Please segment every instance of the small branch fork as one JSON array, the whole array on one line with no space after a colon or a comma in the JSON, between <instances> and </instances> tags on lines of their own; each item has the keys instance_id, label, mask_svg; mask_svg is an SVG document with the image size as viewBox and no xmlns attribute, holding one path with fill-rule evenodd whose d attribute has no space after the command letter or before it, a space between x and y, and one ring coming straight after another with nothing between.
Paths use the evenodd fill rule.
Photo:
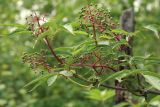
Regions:
<instances>
[{"instance_id":1,"label":"small branch fork","mask_svg":"<svg viewBox=\"0 0 160 107\"><path fill-rule=\"evenodd\" d=\"M84 56L83 57L80 61L77 62L70 65L70 66L75 67L88 67L92 69L97 73L95 74L99 74L99 75L106 69L112 70L113 72L117 72L117 70L112 67L107 65L108 64L102 64L102 57L100 53L95 51L95 52L90 53L90 55ZM100 71L99 73L97 69L98 69L98 67ZM95 60L92 60L93 59Z\"/></svg>"}]
</instances>

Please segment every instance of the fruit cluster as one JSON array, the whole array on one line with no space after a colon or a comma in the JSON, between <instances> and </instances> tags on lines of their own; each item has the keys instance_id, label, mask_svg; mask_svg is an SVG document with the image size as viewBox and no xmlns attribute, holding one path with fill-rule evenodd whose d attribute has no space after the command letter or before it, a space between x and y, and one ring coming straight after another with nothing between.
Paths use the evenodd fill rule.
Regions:
<instances>
[{"instance_id":1,"label":"fruit cluster","mask_svg":"<svg viewBox=\"0 0 160 107\"><path fill-rule=\"evenodd\" d=\"M48 71L49 72L50 72L52 68L50 66L47 62L46 55L45 57L44 51L41 51L41 53L37 53L36 51L36 53L32 53L30 54L24 53L23 57L22 58L24 63L27 63L31 65L29 66L33 69L38 69L40 67L43 69Z\"/></svg>"},{"instance_id":2,"label":"fruit cluster","mask_svg":"<svg viewBox=\"0 0 160 107\"><path fill-rule=\"evenodd\" d=\"M46 28L40 25L40 23L45 23L46 21L44 17L42 18L41 18L35 13L36 14L32 14L26 18L27 23L28 27L29 30L32 31L33 35L37 36L38 38L38 34L39 35L44 32L48 30L48 28Z\"/></svg>"},{"instance_id":3,"label":"fruit cluster","mask_svg":"<svg viewBox=\"0 0 160 107\"><path fill-rule=\"evenodd\" d=\"M88 31L90 28L91 27L95 26L95 29L100 32L103 33L105 33L105 30L107 33L107 30L115 29L117 25L112 19L111 15L110 17L110 12L107 10L100 8L97 7L97 5L89 4L91 5L88 5L85 7L81 9L80 17L81 21L81 26L87 30L87 32L90 32Z\"/></svg>"}]
</instances>

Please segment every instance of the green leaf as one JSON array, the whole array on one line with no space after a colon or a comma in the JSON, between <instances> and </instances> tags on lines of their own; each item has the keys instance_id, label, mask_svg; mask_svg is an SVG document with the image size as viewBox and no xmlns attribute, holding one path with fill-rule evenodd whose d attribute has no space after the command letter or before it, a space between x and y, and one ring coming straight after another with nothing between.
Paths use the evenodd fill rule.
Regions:
<instances>
[{"instance_id":1,"label":"green leaf","mask_svg":"<svg viewBox=\"0 0 160 107\"><path fill-rule=\"evenodd\" d=\"M130 104L126 102L121 102L123 103L120 103L116 105L112 106L115 107L126 107Z\"/></svg>"},{"instance_id":2,"label":"green leaf","mask_svg":"<svg viewBox=\"0 0 160 107\"><path fill-rule=\"evenodd\" d=\"M122 45L125 45L129 46L128 42L124 39L120 39L122 40L115 42L112 48L113 49L114 49Z\"/></svg>"},{"instance_id":3,"label":"green leaf","mask_svg":"<svg viewBox=\"0 0 160 107\"><path fill-rule=\"evenodd\" d=\"M39 82L30 90L28 91L31 92L35 90L35 89L43 83L45 82L41 81Z\"/></svg>"},{"instance_id":4,"label":"green leaf","mask_svg":"<svg viewBox=\"0 0 160 107\"><path fill-rule=\"evenodd\" d=\"M37 41L41 40L50 35L52 33L49 31L49 30L42 33L38 36Z\"/></svg>"},{"instance_id":5,"label":"green leaf","mask_svg":"<svg viewBox=\"0 0 160 107\"><path fill-rule=\"evenodd\" d=\"M144 28L148 29L154 32L156 37L159 39L158 28L158 26L154 25L146 25L148 26L144 26Z\"/></svg>"},{"instance_id":6,"label":"green leaf","mask_svg":"<svg viewBox=\"0 0 160 107\"><path fill-rule=\"evenodd\" d=\"M153 105L151 104L155 105L154 104L158 105L160 103L154 103L156 102L160 102L160 96L156 96L150 100L149 104Z\"/></svg>"},{"instance_id":7,"label":"green leaf","mask_svg":"<svg viewBox=\"0 0 160 107\"><path fill-rule=\"evenodd\" d=\"M141 69L136 69L132 70L124 70L117 72L113 74L102 77L101 78L101 83L102 83L109 80L118 78L122 78L132 75L141 73L141 74L154 76L160 78L160 75L157 75L156 73Z\"/></svg>"},{"instance_id":8,"label":"green leaf","mask_svg":"<svg viewBox=\"0 0 160 107\"><path fill-rule=\"evenodd\" d=\"M37 78L26 84L24 87L27 87L36 83L40 81L42 81L54 75L52 74L46 74L48 75L44 75Z\"/></svg>"},{"instance_id":9,"label":"green leaf","mask_svg":"<svg viewBox=\"0 0 160 107\"><path fill-rule=\"evenodd\" d=\"M49 78L48 78L47 82L48 86L51 86L56 80L58 76L56 75L53 76Z\"/></svg>"},{"instance_id":10,"label":"green leaf","mask_svg":"<svg viewBox=\"0 0 160 107\"><path fill-rule=\"evenodd\" d=\"M160 74L154 72L146 71L141 73L143 73L143 75L147 75L159 78L160 80Z\"/></svg>"},{"instance_id":11,"label":"green leaf","mask_svg":"<svg viewBox=\"0 0 160 107\"><path fill-rule=\"evenodd\" d=\"M131 33L126 31L122 29L115 29L111 31L112 33L123 34L127 36L131 36L135 34L133 33Z\"/></svg>"},{"instance_id":12,"label":"green leaf","mask_svg":"<svg viewBox=\"0 0 160 107\"><path fill-rule=\"evenodd\" d=\"M44 27L48 28L48 27L53 31L55 31L61 27L56 23L56 19L52 19L54 20L51 20L43 24Z\"/></svg>"},{"instance_id":13,"label":"green leaf","mask_svg":"<svg viewBox=\"0 0 160 107\"><path fill-rule=\"evenodd\" d=\"M10 36L15 35L26 35L30 34L31 36L32 32L33 31L30 31L22 29L16 29L16 30L12 32L9 34Z\"/></svg>"},{"instance_id":14,"label":"green leaf","mask_svg":"<svg viewBox=\"0 0 160 107\"><path fill-rule=\"evenodd\" d=\"M145 32L142 30L136 30L135 33L136 34L133 36L138 37L141 39L146 39L147 38Z\"/></svg>"},{"instance_id":15,"label":"green leaf","mask_svg":"<svg viewBox=\"0 0 160 107\"><path fill-rule=\"evenodd\" d=\"M74 31L72 32L76 35L88 35L88 33L83 31Z\"/></svg>"},{"instance_id":16,"label":"green leaf","mask_svg":"<svg viewBox=\"0 0 160 107\"><path fill-rule=\"evenodd\" d=\"M23 29L27 28L26 25L18 24L0 24L0 26L1 26L14 27L21 28L25 28Z\"/></svg>"},{"instance_id":17,"label":"green leaf","mask_svg":"<svg viewBox=\"0 0 160 107\"><path fill-rule=\"evenodd\" d=\"M160 64L160 59L156 57L148 56L150 57L145 58L147 64L155 64L153 65L157 64Z\"/></svg>"},{"instance_id":18,"label":"green leaf","mask_svg":"<svg viewBox=\"0 0 160 107\"><path fill-rule=\"evenodd\" d=\"M69 32L74 35L73 28L71 24L65 24L63 27Z\"/></svg>"},{"instance_id":19,"label":"green leaf","mask_svg":"<svg viewBox=\"0 0 160 107\"><path fill-rule=\"evenodd\" d=\"M102 83L109 80L119 78L123 78L131 75L140 73L143 74L147 81L149 83L155 88L159 90L160 90L160 84L159 86L160 82L160 75L156 73L144 70L138 69L134 69L136 70L125 70L118 72L115 73L108 76L108 75L104 77L100 78L102 79L100 83Z\"/></svg>"},{"instance_id":20,"label":"green leaf","mask_svg":"<svg viewBox=\"0 0 160 107\"><path fill-rule=\"evenodd\" d=\"M95 0L87 0L88 4L93 3L95 4L99 1Z\"/></svg>"},{"instance_id":21,"label":"green leaf","mask_svg":"<svg viewBox=\"0 0 160 107\"><path fill-rule=\"evenodd\" d=\"M90 91L86 93L88 98L95 100L101 101L105 101L114 96L115 95L114 91L110 90L106 91L107 90L101 91L97 89L93 89L91 90Z\"/></svg>"},{"instance_id":22,"label":"green leaf","mask_svg":"<svg viewBox=\"0 0 160 107\"><path fill-rule=\"evenodd\" d=\"M141 70L124 70L117 72L108 76L108 74L105 78L104 76L104 79L101 80L101 84L102 83L109 80L118 78L122 78L126 77L130 75L136 74L142 72Z\"/></svg>"},{"instance_id":23,"label":"green leaf","mask_svg":"<svg viewBox=\"0 0 160 107\"><path fill-rule=\"evenodd\" d=\"M72 51L73 49L73 47L61 47L53 49L56 51L63 51L61 52L65 51L69 51L67 50Z\"/></svg>"},{"instance_id":24,"label":"green leaf","mask_svg":"<svg viewBox=\"0 0 160 107\"><path fill-rule=\"evenodd\" d=\"M134 56L130 58L129 62L130 64L134 64L137 63L135 64L142 63L143 63L145 59L144 57L140 56Z\"/></svg>"},{"instance_id":25,"label":"green leaf","mask_svg":"<svg viewBox=\"0 0 160 107\"><path fill-rule=\"evenodd\" d=\"M148 75L143 75L148 83L158 90L160 90L160 78L154 76Z\"/></svg>"},{"instance_id":26,"label":"green leaf","mask_svg":"<svg viewBox=\"0 0 160 107\"><path fill-rule=\"evenodd\" d=\"M82 24L78 21L75 21L70 23L71 24L73 28L80 28L78 27Z\"/></svg>"},{"instance_id":27,"label":"green leaf","mask_svg":"<svg viewBox=\"0 0 160 107\"><path fill-rule=\"evenodd\" d=\"M98 38L103 39L105 39L110 40L115 38L109 35L102 35Z\"/></svg>"},{"instance_id":28,"label":"green leaf","mask_svg":"<svg viewBox=\"0 0 160 107\"><path fill-rule=\"evenodd\" d=\"M135 64L142 63L150 65L152 64L156 65L154 64L160 64L160 59L156 57L152 57L151 55L146 55L148 56L134 56L130 58L129 63L131 64Z\"/></svg>"},{"instance_id":29,"label":"green leaf","mask_svg":"<svg viewBox=\"0 0 160 107\"><path fill-rule=\"evenodd\" d=\"M65 70L61 71L58 73L66 77L72 77L75 72L74 70L66 71L68 70Z\"/></svg>"},{"instance_id":30,"label":"green leaf","mask_svg":"<svg viewBox=\"0 0 160 107\"><path fill-rule=\"evenodd\" d=\"M87 86L89 85L84 85L80 83L79 83L74 80L70 78L68 78L68 80L75 84L77 84L79 86L87 88L91 88L92 86L91 85Z\"/></svg>"},{"instance_id":31,"label":"green leaf","mask_svg":"<svg viewBox=\"0 0 160 107\"><path fill-rule=\"evenodd\" d=\"M58 54L64 55L68 55L71 56L72 55L73 47L58 47L60 48L55 48L54 51Z\"/></svg>"},{"instance_id":32,"label":"green leaf","mask_svg":"<svg viewBox=\"0 0 160 107\"><path fill-rule=\"evenodd\" d=\"M82 54L85 48L85 46L84 46L80 47L80 48L73 51L72 55L75 56L80 54L81 52Z\"/></svg>"},{"instance_id":33,"label":"green leaf","mask_svg":"<svg viewBox=\"0 0 160 107\"><path fill-rule=\"evenodd\" d=\"M102 100L100 96L101 94L100 90L96 89L94 89L90 90L90 91L86 93L88 98L96 100L100 100L101 101Z\"/></svg>"},{"instance_id":34,"label":"green leaf","mask_svg":"<svg viewBox=\"0 0 160 107\"><path fill-rule=\"evenodd\" d=\"M81 54L79 53L84 53L91 50L95 48L94 41L86 41L84 42L79 45L74 47L72 54L74 56Z\"/></svg>"}]
</instances>

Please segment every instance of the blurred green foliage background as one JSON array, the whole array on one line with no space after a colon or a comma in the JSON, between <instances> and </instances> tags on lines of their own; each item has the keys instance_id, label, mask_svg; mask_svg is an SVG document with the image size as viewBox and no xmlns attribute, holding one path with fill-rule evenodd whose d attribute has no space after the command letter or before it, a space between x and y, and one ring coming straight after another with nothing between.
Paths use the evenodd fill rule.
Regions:
<instances>
[{"instance_id":1,"label":"blurred green foliage background","mask_svg":"<svg viewBox=\"0 0 160 107\"><path fill-rule=\"evenodd\" d=\"M7 35L15 29L12 27L0 26L0 107L112 107L114 104L114 99L112 98L104 102L99 101L91 100L85 96L85 89L82 88L63 79L59 79L55 84L49 87L45 84L32 92L28 92L29 89L23 88L24 85L30 81L38 76L26 65L23 64L21 58L23 51L31 51L34 43L30 38L30 36L22 35L17 36L11 35ZM76 19L81 8L89 2L86 0L0 0L0 24L4 24L25 23L25 17L31 14L33 10L34 10L40 14L52 18L56 17L58 19L57 22L63 24L70 22ZM123 10L134 6L136 18L136 29L137 31L145 25L151 24L155 24L160 25L160 0L93 0L96 2L110 10L112 15L115 20L119 21L119 18ZM146 55L150 53L160 58L160 40L153 36L153 32L146 31L145 33L143 32L134 39L134 54L139 55ZM65 34L57 35L53 40L57 47L58 46L71 45L81 40L83 38L76 38L72 36L68 36L64 33ZM160 100L155 100L157 103L153 102L154 107L160 107ZM141 99L138 104L132 104L136 107L140 107ZM153 70L160 71L160 67L155 67Z\"/></svg>"}]
</instances>

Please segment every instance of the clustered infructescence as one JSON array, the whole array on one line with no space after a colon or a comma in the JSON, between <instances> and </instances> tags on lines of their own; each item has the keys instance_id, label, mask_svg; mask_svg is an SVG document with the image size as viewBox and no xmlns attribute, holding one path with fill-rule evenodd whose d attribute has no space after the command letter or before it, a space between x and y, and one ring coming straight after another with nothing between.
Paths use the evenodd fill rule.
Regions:
<instances>
[{"instance_id":1,"label":"clustered infructescence","mask_svg":"<svg viewBox=\"0 0 160 107\"><path fill-rule=\"evenodd\" d=\"M40 26L40 22L45 23L46 21L47 20L43 17L44 18L39 17L36 13L34 14L32 14L26 18L27 23L28 27L28 30L32 31L32 34L37 37L42 33L48 30L49 29L45 27L41 25Z\"/></svg>"},{"instance_id":2,"label":"clustered infructescence","mask_svg":"<svg viewBox=\"0 0 160 107\"><path fill-rule=\"evenodd\" d=\"M112 30L120 28L119 27L119 23L117 23L114 21L113 21L109 11L105 9L99 8L97 5L92 4L88 5L81 9L80 15L81 13L80 18L81 28L87 32L87 33L92 35L96 37L92 37L97 41L97 36L104 34L105 34L112 37L115 41L119 41L124 38L124 34L117 33L113 33ZM121 46L120 46L119 50L121 51L125 51L127 47L128 46L123 45Z\"/></svg>"},{"instance_id":3,"label":"clustered infructescence","mask_svg":"<svg viewBox=\"0 0 160 107\"><path fill-rule=\"evenodd\" d=\"M118 24L113 21L109 11L101 8L97 8L99 7L96 5L91 4L89 5L88 5L81 9L80 17L81 21L81 27L84 28L89 34L89 28L92 27L93 23L97 31L99 31L101 33L107 33L108 30L111 31L111 29L115 29L116 28Z\"/></svg>"},{"instance_id":4,"label":"clustered infructescence","mask_svg":"<svg viewBox=\"0 0 160 107\"><path fill-rule=\"evenodd\" d=\"M43 69L49 71L47 72L51 72L51 68L52 69L48 63L47 62L46 55L45 57L45 52L43 51L40 52L42 53L37 53L37 52L29 54L28 53L24 53L23 57L22 58L23 62L26 63L30 64L30 67L33 69L38 69L40 67Z\"/></svg>"}]
</instances>

